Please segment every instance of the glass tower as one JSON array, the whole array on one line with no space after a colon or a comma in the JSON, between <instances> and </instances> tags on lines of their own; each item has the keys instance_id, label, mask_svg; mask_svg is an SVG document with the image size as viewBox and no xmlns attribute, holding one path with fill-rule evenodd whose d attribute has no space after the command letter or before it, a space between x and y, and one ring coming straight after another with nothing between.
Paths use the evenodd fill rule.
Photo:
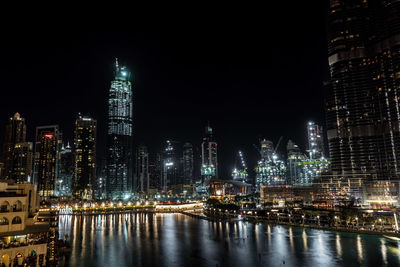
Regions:
<instances>
[{"instance_id":1,"label":"glass tower","mask_svg":"<svg viewBox=\"0 0 400 267\"><path fill-rule=\"evenodd\" d=\"M146 146L142 144L138 146L136 153L136 171L135 176L134 191L137 192L143 193L148 192L150 186L149 175L149 155L148 150Z\"/></svg>"},{"instance_id":2,"label":"glass tower","mask_svg":"<svg viewBox=\"0 0 400 267\"><path fill-rule=\"evenodd\" d=\"M5 178L12 178L13 167L14 151L16 144L26 142L26 128L25 119L21 117L17 111L14 116L9 119L9 123L6 126L5 137L3 151L3 159L5 171Z\"/></svg>"},{"instance_id":3,"label":"glass tower","mask_svg":"<svg viewBox=\"0 0 400 267\"><path fill-rule=\"evenodd\" d=\"M55 188L59 173L59 153L61 152L62 142L62 135L57 125L52 125L50 126L44 126L36 127L35 153L34 156L34 183L38 185L39 195L45 198L55 196Z\"/></svg>"},{"instance_id":4,"label":"glass tower","mask_svg":"<svg viewBox=\"0 0 400 267\"><path fill-rule=\"evenodd\" d=\"M75 122L74 143L74 177L72 187L73 196L78 199L92 200L94 197L94 191L96 171L96 145L97 123L95 119L85 116L79 115Z\"/></svg>"},{"instance_id":5,"label":"glass tower","mask_svg":"<svg viewBox=\"0 0 400 267\"><path fill-rule=\"evenodd\" d=\"M127 197L132 191L132 180L133 134L132 130L133 126L133 111L132 94L131 73L124 67L120 67L116 59L114 79L111 83L108 100L108 121L107 144L107 195L111 198L116 198Z\"/></svg>"},{"instance_id":6,"label":"glass tower","mask_svg":"<svg viewBox=\"0 0 400 267\"><path fill-rule=\"evenodd\" d=\"M356 175L386 180L395 178L399 178L400 150L400 44L399 40L400 32L400 2L393 0L331 0L329 8L328 21L328 59L331 77L326 86L326 95L325 100L326 106L327 134L333 174L349 177Z\"/></svg>"},{"instance_id":7,"label":"glass tower","mask_svg":"<svg viewBox=\"0 0 400 267\"><path fill-rule=\"evenodd\" d=\"M217 149L217 144L214 140L213 136L213 132L212 128L208 125L205 130L205 135L202 142L201 147L202 162L201 171L202 180L204 181L215 178L214 179L218 178L218 172Z\"/></svg>"},{"instance_id":8,"label":"glass tower","mask_svg":"<svg viewBox=\"0 0 400 267\"><path fill-rule=\"evenodd\" d=\"M183 147L183 180L184 184L193 184L194 180L194 162L193 145L190 143L185 143Z\"/></svg>"}]
</instances>

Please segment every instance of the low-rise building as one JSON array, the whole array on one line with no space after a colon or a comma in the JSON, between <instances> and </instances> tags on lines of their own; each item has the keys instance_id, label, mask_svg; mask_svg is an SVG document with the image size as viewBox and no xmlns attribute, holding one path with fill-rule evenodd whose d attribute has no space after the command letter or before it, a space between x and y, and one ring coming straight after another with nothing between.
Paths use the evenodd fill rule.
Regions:
<instances>
[{"instance_id":1,"label":"low-rise building","mask_svg":"<svg viewBox=\"0 0 400 267\"><path fill-rule=\"evenodd\" d=\"M37 213L39 209L39 197L37 193L35 185L29 184L13 184L9 182L0 181L0 266L45 266L46 262L49 224L37 222Z\"/></svg>"}]
</instances>

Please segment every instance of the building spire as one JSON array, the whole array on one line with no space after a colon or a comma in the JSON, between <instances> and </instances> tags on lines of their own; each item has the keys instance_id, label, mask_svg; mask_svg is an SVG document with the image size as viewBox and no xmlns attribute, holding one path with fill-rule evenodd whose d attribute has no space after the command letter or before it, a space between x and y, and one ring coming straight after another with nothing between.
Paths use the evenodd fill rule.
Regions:
<instances>
[{"instance_id":1,"label":"building spire","mask_svg":"<svg viewBox=\"0 0 400 267\"><path fill-rule=\"evenodd\" d=\"M118 59L116 56L115 61L116 73L120 72L119 71L119 64Z\"/></svg>"}]
</instances>

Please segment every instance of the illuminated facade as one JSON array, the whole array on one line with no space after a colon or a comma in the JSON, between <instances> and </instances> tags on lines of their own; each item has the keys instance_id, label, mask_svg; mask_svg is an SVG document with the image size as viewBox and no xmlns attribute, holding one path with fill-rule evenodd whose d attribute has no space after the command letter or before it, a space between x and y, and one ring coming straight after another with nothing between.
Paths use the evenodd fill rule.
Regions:
<instances>
[{"instance_id":1,"label":"illuminated facade","mask_svg":"<svg viewBox=\"0 0 400 267\"><path fill-rule=\"evenodd\" d=\"M11 174L10 178L14 180L14 181L18 183L33 182L33 165L32 167L33 161L33 142L24 142L15 144L13 152L13 161Z\"/></svg>"},{"instance_id":2,"label":"illuminated facade","mask_svg":"<svg viewBox=\"0 0 400 267\"><path fill-rule=\"evenodd\" d=\"M4 174L3 174L5 178L11 178L13 169L14 151L15 145L18 143L22 143L26 142L26 128L25 119L21 117L17 111L13 117L9 118L9 122L6 126L4 143L3 150L3 156L4 170Z\"/></svg>"},{"instance_id":3,"label":"illuminated facade","mask_svg":"<svg viewBox=\"0 0 400 267\"><path fill-rule=\"evenodd\" d=\"M400 89L400 44L399 40L400 32L400 2L395 0L357 0L353 1L341 0L331 0L329 9L328 22L328 57L331 79L326 85L326 92L325 96L327 133L333 174L350 177L356 174L363 174L365 178L371 174L372 179L398 179L400 163L400 109L399 105Z\"/></svg>"},{"instance_id":4,"label":"illuminated facade","mask_svg":"<svg viewBox=\"0 0 400 267\"><path fill-rule=\"evenodd\" d=\"M40 205L40 199L37 193L35 184L15 184L0 182L0 208L1 212L0 221L0 238L1 242L0 257L0 266L55 266L54 258L50 255L52 251L51 245L49 241L51 237L50 226L48 223L39 221L37 216Z\"/></svg>"},{"instance_id":5,"label":"illuminated facade","mask_svg":"<svg viewBox=\"0 0 400 267\"><path fill-rule=\"evenodd\" d=\"M60 166L58 179L56 183L56 195L61 196L72 196L72 183L74 167L73 162L73 155L71 147L68 142L66 146L65 147L63 143L60 154Z\"/></svg>"},{"instance_id":6,"label":"illuminated facade","mask_svg":"<svg viewBox=\"0 0 400 267\"><path fill-rule=\"evenodd\" d=\"M94 197L94 188L96 181L95 179L96 175L96 145L97 125L97 121L89 117L79 115L75 122L74 143L74 173L72 187L73 196L77 199L81 199L92 200Z\"/></svg>"},{"instance_id":7,"label":"illuminated facade","mask_svg":"<svg viewBox=\"0 0 400 267\"><path fill-rule=\"evenodd\" d=\"M322 127L312 122L307 122L307 133L308 147L307 151L308 156L302 153L299 147L290 140L287 145L287 162L288 174L287 179L288 184L299 186L309 186L313 183L315 179L323 174L326 174L330 169L330 161L325 158Z\"/></svg>"},{"instance_id":8,"label":"illuminated facade","mask_svg":"<svg viewBox=\"0 0 400 267\"><path fill-rule=\"evenodd\" d=\"M36 133L34 161L34 181L38 186L38 192L40 196L47 198L55 195L55 184L58 177L59 171L59 153L61 149L62 143L61 133L57 125L53 125L51 126L41 126L36 128Z\"/></svg>"},{"instance_id":9,"label":"illuminated facade","mask_svg":"<svg viewBox=\"0 0 400 267\"><path fill-rule=\"evenodd\" d=\"M285 162L280 159L273 149L273 143L264 139L260 141L260 145L261 149L260 150L261 158L258 162L256 169L255 167L256 175L256 185L258 188L262 185L269 185L286 184L286 176L287 170Z\"/></svg>"},{"instance_id":10,"label":"illuminated facade","mask_svg":"<svg viewBox=\"0 0 400 267\"><path fill-rule=\"evenodd\" d=\"M125 67L120 67L116 60L115 71L115 77L110 86L108 101L108 121L107 144L107 189L108 197L113 198L119 198L131 194L133 185L133 136L133 112L131 74Z\"/></svg>"},{"instance_id":11,"label":"illuminated facade","mask_svg":"<svg viewBox=\"0 0 400 267\"><path fill-rule=\"evenodd\" d=\"M325 156L324 148L323 133L323 128L313 122L308 122L307 128L308 144L308 148L309 158L312 159L317 159L324 158Z\"/></svg>"},{"instance_id":12,"label":"illuminated facade","mask_svg":"<svg viewBox=\"0 0 400 267\"><path fill-rule=\"evenodd\" d=\"M214 140L213 136L213 132L212 128L208 125L206 128L205 133L202 144L201 145L202 160L201 171L202 180L204 181L206 180L218 178L218 171L217 148L217 144Z\"/></svg>"},{"instance_id":13,"label":"illuminated facade","mask_svg":"<svg viewBox=\"0 0 400 267\"><path fill-rule=\"evenodd\" d=\"M300 166L298 163L302 162L307 159L305 155L301 152L299 147L293 142L289 139L287 146L287 170L288 168L287 178L288 184L300 184L303 182L304 174L304 169L301 164Z\"/></svg>"},{"instance_id":14,"label":"illuminated facade","mask_svg":"<svg viewBox=\"0 0 400 267\"><path fill-rule=\"evenodd\" d=\"M162 154L162 179L161 186L164 192L167 192L170 188L171 185L175 185L183 183L181 182L179 168L180 162L178 159L176 150L171 141L167 140L165 148Z\"/></svg>"}]
</instances>

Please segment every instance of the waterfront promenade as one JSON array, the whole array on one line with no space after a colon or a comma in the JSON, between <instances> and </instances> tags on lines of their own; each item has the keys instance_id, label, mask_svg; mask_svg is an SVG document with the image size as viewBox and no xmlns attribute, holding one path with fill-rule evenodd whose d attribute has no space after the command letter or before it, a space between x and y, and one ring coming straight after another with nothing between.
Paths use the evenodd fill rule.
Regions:
<instances>
[{"instance_id":1,"label":"waterfront promenade","mask_svg":"<svg viewBox=\"0 0 400 267\"><path fill-rule=\"evenodd\" d=\"M313 218L307 218L303 215L294 216L291 218L289 214L285 217L268 215L268 216L257 215L256 211L233 211L213 209L204 207L202 202L196 202L194 203L166 204L134 206L121 205L103 206L99 205L91 207L70 207L69 209L63 208L59 209L60 214L67 215L97 215L114 214L137 213L178 213L198 219L220 222L234 222L239 221L260 222L275 225L285 225L297 227L311 228L325 230L365 234L382 235L400 238L400 233L392 227L392 229L377 225L362 225L356 224L342 225L336 222L322 223L318 215Z\"/></svg>"}]
</instances>

